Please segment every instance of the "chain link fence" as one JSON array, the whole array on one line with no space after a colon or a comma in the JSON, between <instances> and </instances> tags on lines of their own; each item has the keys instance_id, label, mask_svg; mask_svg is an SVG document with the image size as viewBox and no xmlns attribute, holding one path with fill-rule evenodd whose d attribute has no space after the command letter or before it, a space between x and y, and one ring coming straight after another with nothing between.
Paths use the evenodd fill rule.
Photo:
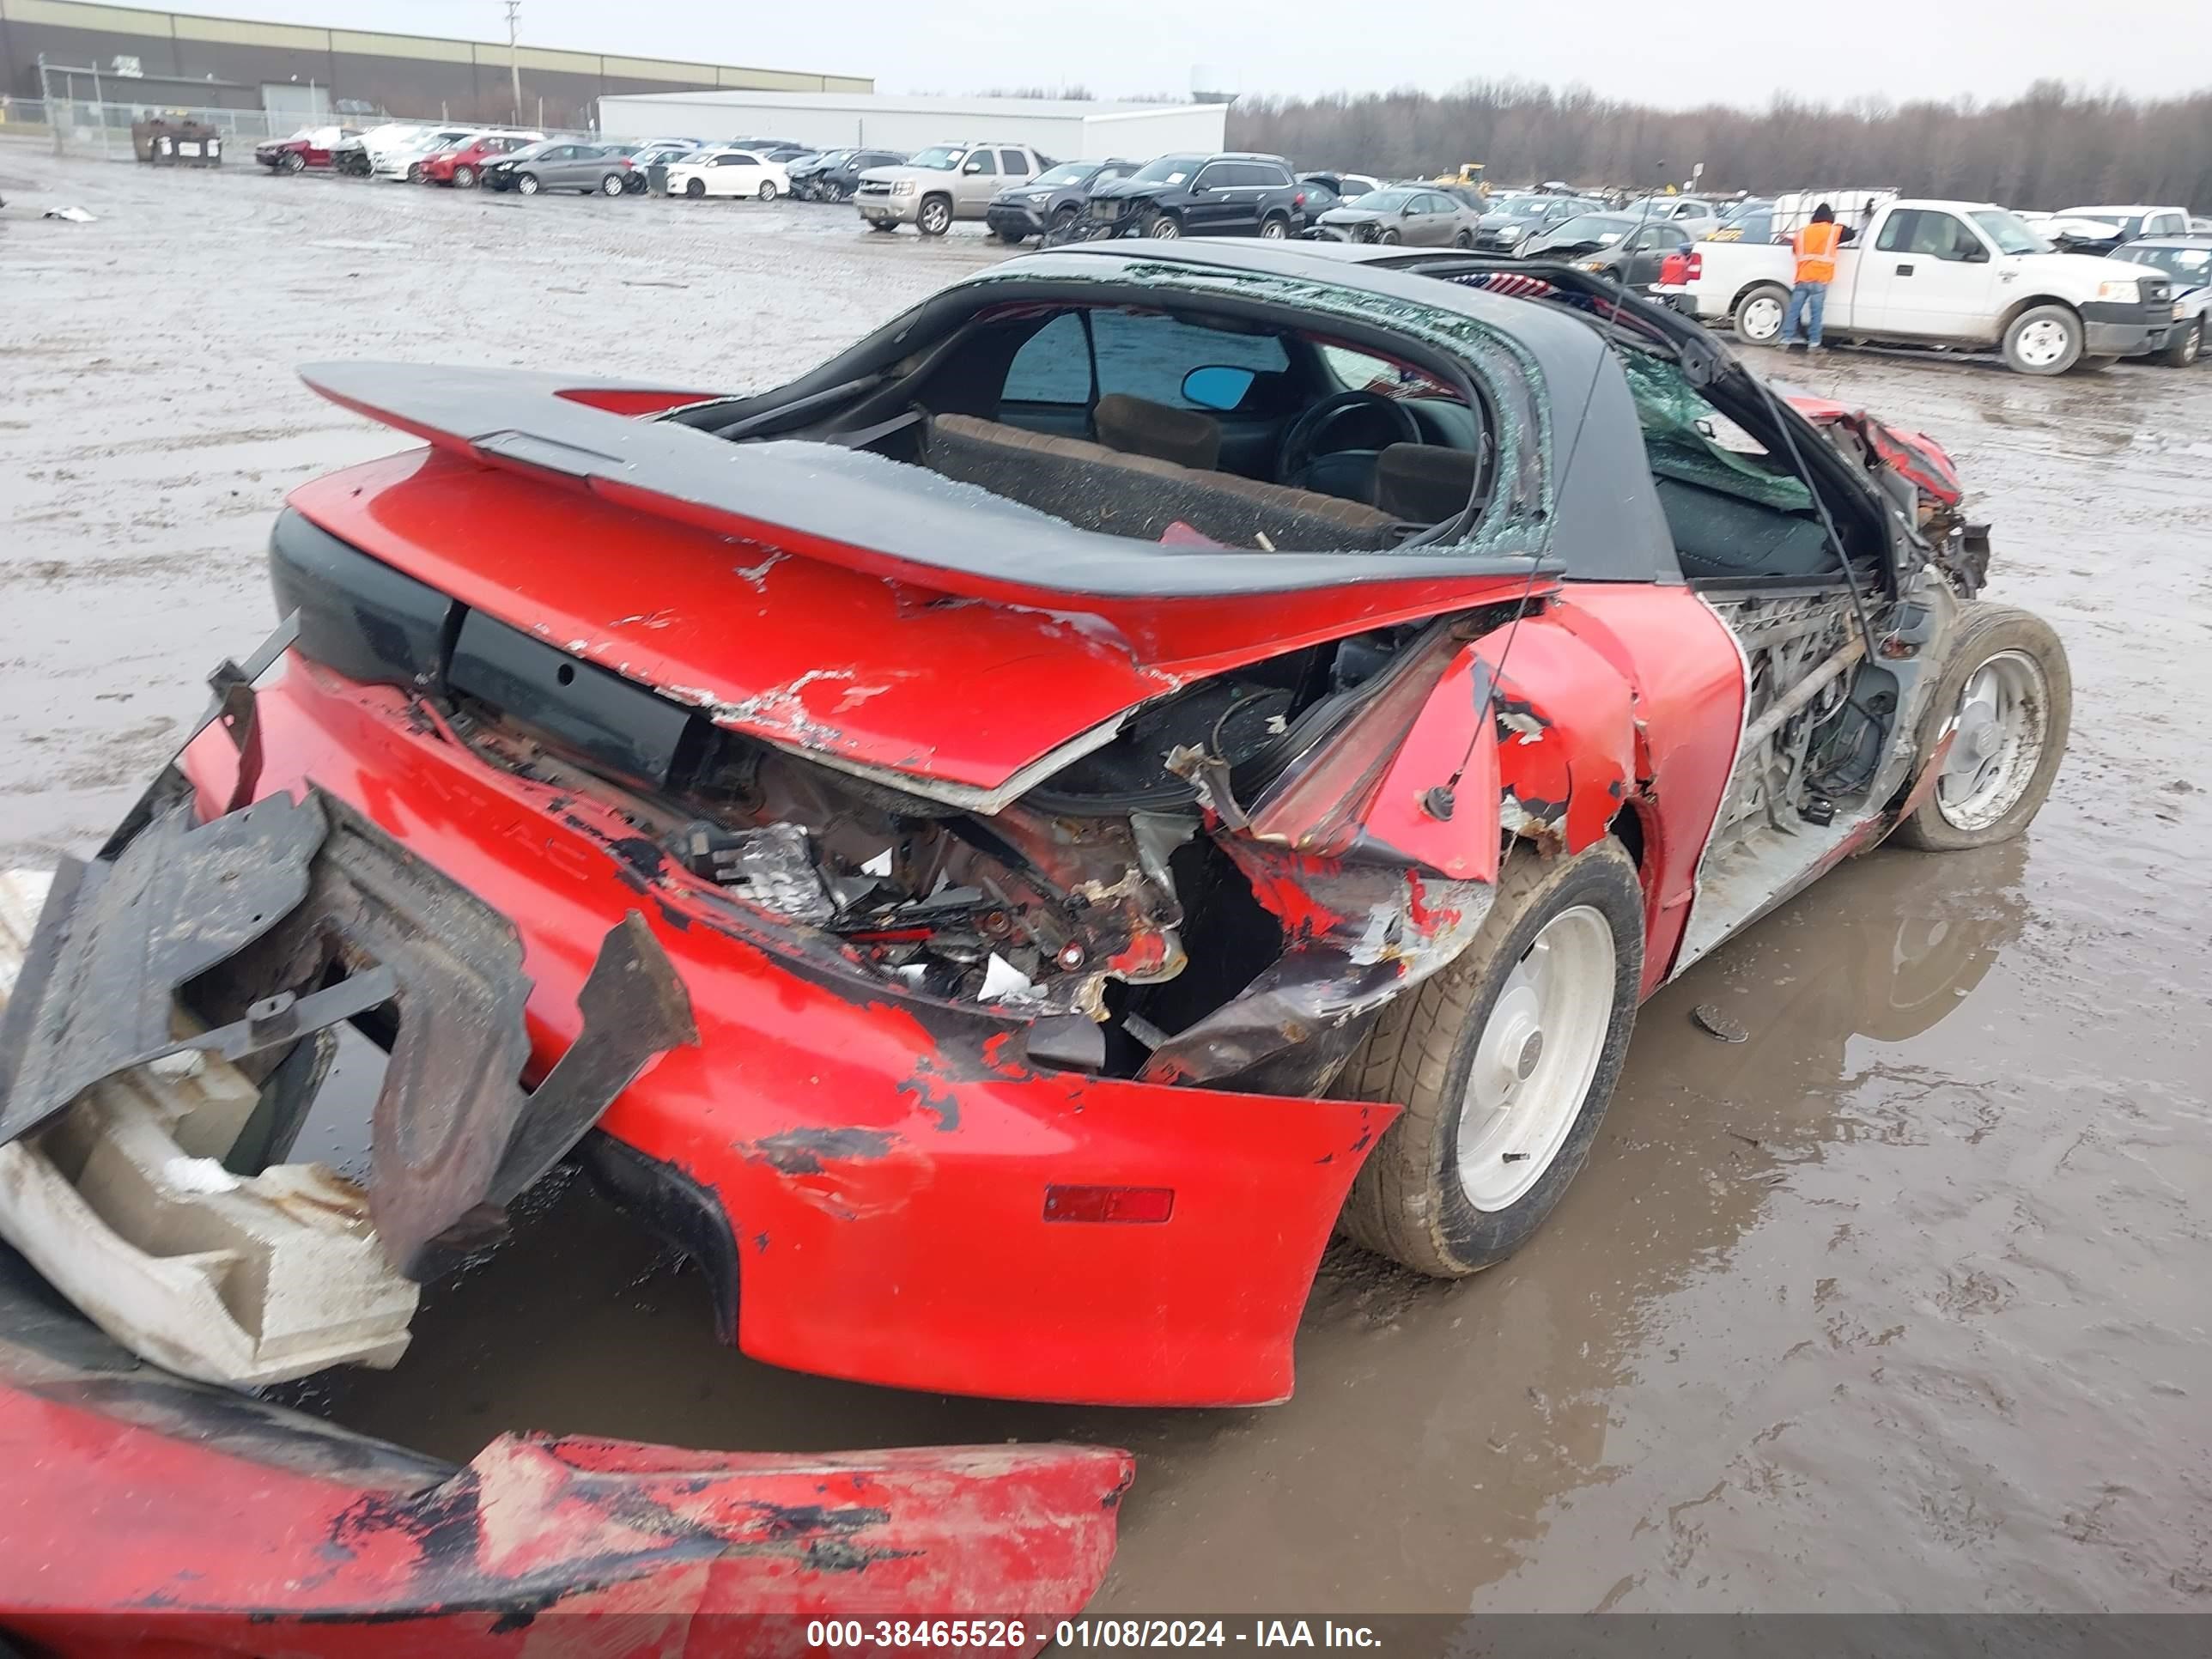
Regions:
<instances>
[{"instance_id":1,"label":"chain link fence","mask_svg":"<svg viewBox=\"0 0 2212 1659\"><path fill-rule=\"evenodd\" d=\"M132 125L157 117L172 124L195 122L213 129L222 138L225 163L252 164L254 147L272 138L288 137L303 127L296 113L248 109L161 106L122 100L52 97L45 100L0 97L0 137L46 142L58 154L129 161L135 159ZM365 116L339 119L325 117L307 125L343 125L363 131L389 120L411 120L425 125L465 126L466 122L441 122L439 118ZM599 136L588 131L542 128L545 138L599 143Z\"/></svg>"}]
</instances>

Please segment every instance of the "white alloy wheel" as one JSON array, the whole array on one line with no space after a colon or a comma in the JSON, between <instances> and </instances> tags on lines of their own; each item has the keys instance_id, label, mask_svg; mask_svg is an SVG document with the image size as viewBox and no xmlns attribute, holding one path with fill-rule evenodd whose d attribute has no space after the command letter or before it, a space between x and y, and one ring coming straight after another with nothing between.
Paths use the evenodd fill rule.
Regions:
<instances>
[{"instance_id":1,"label":"white alloy wheel","mask_svg":"<svg viewBox=\"0 0 2212 1659\"><path fill-rule=\"evenodd\" d=\"M1613 1009L1616 959L1612 927L1595 908L1578 904L1551 918L1510 972L1483 1029L1468 1080L1468 1097L1458 1126L1456 1168L1468 1200L1479 1212L1504 1211L1525 1195L1548 1171L1581 1112L1605 1048Z\"/></svg>"},{"instance_id":2,"label":"white alloy wheel","mask_svg":"<svg viewBox=\"0 0 2212 1659\"><path fill-rule=\"evenodd\" d=\"M2038 774L2047 740L2051 699L2043 668L2027 653L2008 650L1990 657L1966 681L1957 703L1955 735L1935 790L1934 803L1943 819L1959 831L1972 832L1985 829L2012 811Z\"/></svg>"},{"instance_id":3,"label":"white alloy wheel","mask_svg":"<svg viewBox=\"0 0 2212 1659\"><path fill-rule=\"evenodd\" d=\"M2021 360L2031 368L2039 368L2050 367L2065 356L2072 342L2063 324L2054 318L2039 318L2027 324L2016 337L2016 349Z\"/></svg>"}]
</instances>

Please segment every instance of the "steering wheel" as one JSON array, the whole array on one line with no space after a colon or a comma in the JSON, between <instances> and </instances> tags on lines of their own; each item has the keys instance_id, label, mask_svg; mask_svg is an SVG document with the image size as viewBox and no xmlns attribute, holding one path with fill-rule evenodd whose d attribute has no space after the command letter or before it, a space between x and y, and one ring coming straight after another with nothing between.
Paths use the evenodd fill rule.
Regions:
<instances>
[{"instance_id":1,"label":"steering wheel","mask_svg":"<svg viewBox=\"0 0 2212 1659\"><path fill-rule=\"evenodd\" d=\"M1277 482L1290 485L1322 449L1320 440L1325 431L1357 410L1380 407L1398 429L1401 441L1415 444L1424 441L1423 432L1405 404L1400 401L1364 389L1350 389L1328 396L1303 412L1285 435L1277 460Z\"/></svg>"}]
</instances>

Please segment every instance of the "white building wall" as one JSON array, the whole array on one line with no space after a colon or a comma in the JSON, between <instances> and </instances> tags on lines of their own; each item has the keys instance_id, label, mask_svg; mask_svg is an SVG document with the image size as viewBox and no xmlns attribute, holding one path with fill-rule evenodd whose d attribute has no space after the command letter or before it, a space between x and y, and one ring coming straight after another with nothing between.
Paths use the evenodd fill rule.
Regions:
<instances>
[{"instance_id":1,"label":"white building wall","mask_svg":"<svg viewBox=\"0 0 2212 1659\"><path fill-rule=\"evenodd\" d=\"M1222 148L1225 105L1133 106L1022 100L884 98L841 94L757 94L732 92L605 97L599 100L600 131L609 139L635 139L674 135L712 140L768 136L823 148L848 146L913 151L936 143L980 141L1027 144L1056 160L1100 159L1115 155L1143 159L1173 150L1210 151Z\"/></svg>"}]
</instances>

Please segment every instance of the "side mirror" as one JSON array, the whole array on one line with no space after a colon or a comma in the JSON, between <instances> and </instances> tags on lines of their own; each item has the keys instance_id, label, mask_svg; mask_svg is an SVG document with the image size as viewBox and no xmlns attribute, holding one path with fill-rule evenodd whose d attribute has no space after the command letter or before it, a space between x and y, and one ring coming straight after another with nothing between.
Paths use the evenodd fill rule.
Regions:
<instances>
[{"instance_id":1,"label":"side mirror","mask_svg":"<svg viewBox=\"0 0 2212 1659\"><path fill-rule=\"evenodd\" d=\"M1978 242L1967 248L1963 256L1964 263L1988 263L1990 257L1986 247Z\"/></svg>"},{"instance_id":2,"label":"side mirror","mask_svg":"<svg viewBox=\"0 0 2212 1659\"><path fill-rule=\"evenodd\" d=\"M963 173L978 174L983 171L982 162L978 159L971 159L965 163L963 168Z\"/></svg>"},{"instance_id":3,"label":"side mirror","mask_svg":"<svg viewBox=\"0 0 2212 1659\"><path fill-rule=\"evenodd\" d=\"M1188 372L1182 384L1181 392L1185 402L1197 407L1220 411L1231 411L1240 406L1254 384L1257 374L1251 369L1225 366L1205 366Z\"/></svg>"},{"instance_id":4,"label":"side mirror","mask_svg":"<svg viewBox=\"0 0 2212 1659\"><path fill-rule=\"evenodd\" d=\"M1413 216L1416 210L1413 203L1408 202L1401 209L1401 216Z\"/></svg>"}]
</instances>

